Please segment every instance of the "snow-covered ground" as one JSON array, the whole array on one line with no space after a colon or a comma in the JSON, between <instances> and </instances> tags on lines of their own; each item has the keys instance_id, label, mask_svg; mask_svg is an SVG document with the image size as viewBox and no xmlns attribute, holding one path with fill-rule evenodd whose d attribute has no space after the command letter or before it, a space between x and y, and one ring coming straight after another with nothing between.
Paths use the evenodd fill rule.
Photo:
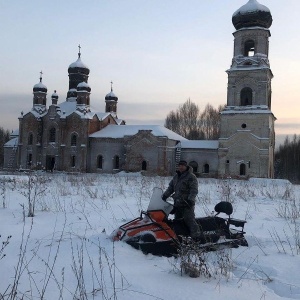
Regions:
<instances>
[{"instance_id":1,"label":"snow-covered ground","mask_svg":"<svg viewBox=\"0 0 300 300\"><path fill-rule=\"evenodd\" d=\"M180 259L146 255L122 242L112 242L108 235L121 224L139 216L141 210L146 209L154 187L166 188L170 178L154 177L145 177L138 174L129 174L122 173L115 175L103 175L81 174L77 175L57 174L39 174L37 182L35 176L19 175L0 175L0 299L150 299L211 299L252 299L300 299L300 187L293 185L286 181L254 179L247 181L199 179L199 192L196 208L196 216L210 215L216 203L222 200L229 200L234 206L234 217L248 220L245 228L249 247L245 247L207 254L207 265L212 276L192 278L180 272ZM34 217L27 217L29 208L29 191L32 201L36 200Z\"/></svg>"}]
</instances>

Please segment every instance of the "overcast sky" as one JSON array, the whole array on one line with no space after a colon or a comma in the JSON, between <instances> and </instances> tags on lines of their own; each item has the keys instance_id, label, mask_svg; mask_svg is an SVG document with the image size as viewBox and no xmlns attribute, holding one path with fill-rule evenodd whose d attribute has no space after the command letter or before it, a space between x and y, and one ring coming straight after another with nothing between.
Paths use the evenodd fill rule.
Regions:
<instances>
[{"instance_id":1,"label":"overcast sky","mask_svg":"<svg viewBox=\"0 0 300 300\"><path fill-rule=\"evenodd\" d=\"M0 1L1 36L0 69L0 126L9 129L17 128L20 112L29 110L32 106L32 88L39 80L39 71L43 71L43 82L48 88L48 104L50 104L53 90L57 90L60 102L65 101L68 88L68 65L77 60L78 44L81 44L82 60L90 69L89 83L92 89L91 104L97 111L104 111L104 98L110 89L110 80L114 81L114 90L119 98L118 117L127 120L127 124L163 124L168 111L176 109L189 98L203 109L208 102L216 106L226 103L227 77L226 71L230 66L233 53L233 36L234 28L231 21L232 14L248 0L94 0L84 1L72 0L30 1L14 0ZM300 0L262 0L259 2L270 8L273 16L270 43L270 62L274 78L272 82L272 110L276 118L276 134L300 134L300 106L299 102L300 86L299 82L300 58L299 22Z\"/></svg>"}]
</instances>

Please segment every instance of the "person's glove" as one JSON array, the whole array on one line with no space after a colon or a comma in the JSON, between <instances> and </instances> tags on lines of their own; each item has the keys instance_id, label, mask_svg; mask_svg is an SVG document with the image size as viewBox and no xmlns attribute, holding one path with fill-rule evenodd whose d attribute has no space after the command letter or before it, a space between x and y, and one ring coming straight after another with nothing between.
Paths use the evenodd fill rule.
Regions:
<instances>
[{"instance_id":1,"label":"person's glove","mask_svg":"<svg viewBox=\"0 0 300 300\"><path fill-rule=\"evenodd\" d=\"M167 197L164 195L162 195L161 199L164 201L166 201L168 197Z\"/></svg>"}]
</instances>

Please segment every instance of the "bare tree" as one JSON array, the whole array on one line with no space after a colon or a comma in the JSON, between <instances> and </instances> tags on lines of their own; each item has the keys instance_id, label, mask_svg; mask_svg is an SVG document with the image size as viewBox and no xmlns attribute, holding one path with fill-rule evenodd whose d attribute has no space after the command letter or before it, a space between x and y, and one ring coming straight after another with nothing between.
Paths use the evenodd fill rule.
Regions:
<instances>
[{"instance_id":1,"label":"bare tree","mask_svg":"<svg viewBox=\"0 0 300 300\"><path fill-rule=\"evenodd\" d=\"M210 104L207 104L203 112L201 114L199 107L189 99L175 111L171 111L167 116L165 120L165 127L187 138L192 140L203 139L216 139L219 137L220 119L220 112L225 106L219 106L218 109L214 109Z\"/></svg>"},{"instance_id":2,"label":"bare tree","mask_svg":"<svg viewBox=\"0 0 300 300\"><path fill-rule=\"evenodd\" d=\"M225 105L220 105L216 110L212 105L208 104L207 104L205 108L200 117L200 121L202 130L204 133L204 138L208 140L211 140L218 139L220 132L220 112L224 109Z\"/></svg>"},{"instance_id":3,"label":"bare tree","mask_svg":"<svg viewBox=\"0 0 300 300\"><path fill-rule=\"evenodd\" d=\"M165 120L165 127L175 132L179 133L180 131L180 117L178 112L171 111L167 116Z\"/></svg>"},{"instance_id":4,"label":"bare tree","mask_svg":"<svg viewBox=\"0 0 300 300\"><path fill-rule=\"evenodd\" d=\"M47 190L47 178L43 176L39 176L39 175L30 171L27 175L27 180L22 183L19 187L20 192L28 201L28 212L27 216L30 217L34 217L35 215L35 209L36 203L39 199L39 198L44 196Z\"/></svg>"}]
</instances>

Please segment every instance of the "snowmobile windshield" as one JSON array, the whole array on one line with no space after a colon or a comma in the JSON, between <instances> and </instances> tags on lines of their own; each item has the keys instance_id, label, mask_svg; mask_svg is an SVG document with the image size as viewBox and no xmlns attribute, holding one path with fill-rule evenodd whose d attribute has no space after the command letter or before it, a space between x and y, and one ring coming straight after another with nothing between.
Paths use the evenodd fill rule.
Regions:
<instances>
[{"instance_id":1,"label":"snowmobile windshield","mask_svg":"<svg viewBox=\"0 0 300 300\"><path fill-rule=\"evenodd\" d=\"M163 191L159 188L155 188L154 187L153 192L147 211L160 210L164 211L166 215L169 215L173 208L173 205L161 199Z\"/></svg>"}]
</instances>

